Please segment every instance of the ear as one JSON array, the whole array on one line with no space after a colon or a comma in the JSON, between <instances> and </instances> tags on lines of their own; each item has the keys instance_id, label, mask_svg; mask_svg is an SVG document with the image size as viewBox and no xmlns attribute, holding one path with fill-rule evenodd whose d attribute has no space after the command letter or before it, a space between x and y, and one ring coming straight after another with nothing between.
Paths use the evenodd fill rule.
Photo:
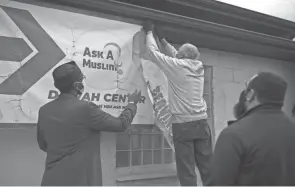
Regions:
<instances>
[{"instance_id":1,"label":"ear","mask_svg":"<svg viewBox=\"0 0 295 187\"><path fill-rule=\"evenodd\" d=\"M77 83L76 80L73 84L73 87L76 88L77 87Z\"/></svg>"},{"instance_id":2,"label":"ear","mask_svg":"<svg viewBox=\"0 0 295 187\"><path fill-rule=\"evenodd\" d=\"M248 91L247 90L246 97L246 101L253 101L255 99L256 95L255 91L252 89Z\"/></svg>"}]
</instances>

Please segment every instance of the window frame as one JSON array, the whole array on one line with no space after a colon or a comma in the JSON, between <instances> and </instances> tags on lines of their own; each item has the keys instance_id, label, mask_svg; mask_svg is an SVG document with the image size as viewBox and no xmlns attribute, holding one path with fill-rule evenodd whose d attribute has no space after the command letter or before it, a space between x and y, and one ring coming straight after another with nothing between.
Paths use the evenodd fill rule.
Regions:
<instances>
[{"instance_id":1,"label":"window frame","mask_svg":"<svg viewBox=\"0 0 295 187\"><path fill-rule=\"evenodd\" d=\"M141 166L143 167L149 165L158 165L165 164L165 150L167 150L171 151L171 158L169 162L172 160L171 164L175 161L175 157L172 151L173 151L171 147L167 147L168 143L166 143L165 136L164 138L163 134L159 128L154 124L135 124L135 126L139 127L143 127L152 131L148 132L135 132L129 132L117 133L117 139L119 135L124 135L129 137L125 140L128 140L128 148L124 149L116 149L116 153L121 152L128 152L129 154L128 166L117 166L117 159L116 162L116 168L122 168L137 167ZM132 152L134 151L140 151L141 153L141 160L140 165L133 165L132 162ZM144 161L144 156L143 152L145 152L146 151L151 151L151 164L145 164ZM155 163L154 162L154 152L156 151L161 151L161 158L160 160L161 164ZM133 148L132 136L136 135L134 136L141 136L138 140L139 144L138 148ZM144 140L150 140L148 141L150 145L147 147L145 147ZM155 147L156 143L159 139L161 143L159 147ZM155 127L157 132L153 132ZM124 144L127 145L127 142ZM117 141L117 143L119 142L121 141ZM154 138L157 137L157 139ZM144 139L147 138L149 139Z\"/></svg>"}]
</instances>

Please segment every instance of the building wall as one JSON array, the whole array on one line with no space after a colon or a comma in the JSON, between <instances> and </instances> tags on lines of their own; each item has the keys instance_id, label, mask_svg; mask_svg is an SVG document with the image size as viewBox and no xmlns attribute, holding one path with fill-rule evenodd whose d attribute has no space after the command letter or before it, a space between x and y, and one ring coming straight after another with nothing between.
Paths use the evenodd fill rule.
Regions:
<instances>
[{"instance_id":1,"label":"building wall","mask_svg":"<svg viewBox=\"0 0 295 187\"><path fill-rule=\"evenodd\" d=\"M214 103L214 119L216 134L217 137L220 132L227 125L226 121L233 118L233 106L238 100L240 93L245 87L245 83L254 75L259 72L266 71L275 73L283 77L288 83L288 88L285 102L284 111L291 116L292 107L295 103L295 83L294 85L295 77L295 63L287 62L256 57L246 55L229 53L219 51L215 51L204 49L201 52L201 59L204 63L204 64L213 66L213 81Z\"/></svg>"},{"instance_id":2,"label":"building wall","mask_svg":"<svg viewBox=\"0 0 295 187\"><path fill-rule=\"evenodd\" d=\"M44 171L45 155L42 151L39 150L36 140L36 129L28 128L30 129L0 129L0 186L6 186L11 185L15 186L22 185L20 186L28 185L32 186L35 185L39 185L42 177L42 172Z\"/></svg>"},{"instance_id":3,"label":"building wall","mask_svg":"<svg viewBox=\"0 0 295 187\"><path fill-rule=\"evenodd\" d=\"M295 63L285 62L243 55L210 50L206 49L201 49L201 58L205 65L213 66L214 115L214 119L216 132L216 137L226 125L226 120L233 119L232 108L238 99L240 93L245 86L245 82L255 74L260 71L270 71L278 74L285 78L289 83L289 87L286 99L286 103L284 109L290 115L292 107L295 102L295 86L292 80L295 80ZM41 178L44 170L45 154L39 150L36 140L36 129L30 128L25 129L0 129L0 185L40 185ZM105 180L105 184L115 184L115 177L114 173L115 161L115 149L116 143L114 134L108 133L101 138L104 142L102 146L103 156L103 168ZM159 184L160 182L147 180L137 183L133 182L132 184L138 184L142 185L151 184Z\"/></svg>"}]
</instances>

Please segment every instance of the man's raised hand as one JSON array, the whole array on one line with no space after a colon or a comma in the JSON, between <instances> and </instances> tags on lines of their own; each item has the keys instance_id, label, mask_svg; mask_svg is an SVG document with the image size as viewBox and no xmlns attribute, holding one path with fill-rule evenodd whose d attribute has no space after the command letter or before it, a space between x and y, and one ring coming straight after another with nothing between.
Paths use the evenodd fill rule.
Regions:
<instances>
[{"instance_id":1,"label":"man's raised hand","mask_svg":"<svg viewBox=\"0 0 295 187\"><path fill-rule=\"evenodd\" d=\"M161 35L161 33L159 31L159 27L157 25L157 23L154 27L154 35L156 38L157 36L160 41L164 39L163 35Z\"/></svg>"},{"instance_id":2,"label":"man's raised hand","mask_svg":"<svg viewBox=\"0 0 295 187\"><path fill-rule=\"evenodd\" d=\"M153 31L154 27L154 23L150 21L146 21L143 25L143 30L144 28L145 32Z\"/></svg>"},{"instance_id":3,"label":"man's raised hand","mask_svg":"<svg viewBox=\"0 0 295 187\"><path fill-rule=\"evenodd\" d=\"M138 92L137 88L133 93L128 96L128 102L131 103L137 104L141 99L141 91L139 90Z\"/></svg>"}]
</instances>

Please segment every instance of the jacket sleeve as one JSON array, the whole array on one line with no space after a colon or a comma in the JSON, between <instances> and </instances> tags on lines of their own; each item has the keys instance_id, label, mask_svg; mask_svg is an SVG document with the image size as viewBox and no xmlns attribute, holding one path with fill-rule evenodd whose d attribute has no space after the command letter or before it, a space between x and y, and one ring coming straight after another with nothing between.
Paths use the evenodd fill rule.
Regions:
<instances>
[{"instance_id":1,"label":"jacket sleeve","mask_svg":"<svg viewBox=\"0 0 295 187\"><path fill-rule=\"evenodd\" d=\"M171 75L175 75L176 71L177 73L179 69L179 66L184 65L184 61L179 59L170 57L165 55L166 54L161 53L154 38L153 34L150 30L147 34L146 38L147 52L144 57L146 59L156 64L168 77Z\"/></svg>"},{"instance_id":2,"label":"jacket sleeve","mask_svg":"<svg viewBox=\"0 0 295 187\"><path fill-rule=\"evenodd\" d=\"M89 103L90 117L90 128L97 131L101 131L118 132L126 130L131 124L136 113L137 107L135 104L128 104L124 110L119 117L115 117L103 111L95 104L91 102Z\"/></svg>"},{"instance_id":3,"label":"jacket sleeve","mask_svg":"<svg viewBox=\"0 0 295 187\"><path fill-rule=\"evenodd\" d=\"M39 112L37 126L37 141L40 149L45 152L47 151L47 146L46 141L45 141L43 132L40 127L40 122L42 118L42 113L40 108Z\"/></svg>"},{"instance_id":4,"label":"jacket sleeve","mask_svg":"<svg viewBox=\"0 0 295 187\"><path fill-rule=\"evenodd\" d=\"M174 58L176 57L177 51L175 48L164 39L162 39L161 42L164 47L166 54L171 57Z\"/></svg>"},{"instance_id":5,"label":"jacket sleeve","mask_svg":"<svg viewBox=\"0 0 295 187\"><path fill-rule=\"evenodd\" d=\"M240 164L241 162L241 158L243 154L243 146L240 139L237 134L236 134L225 129L220 135L215 146L214 155L212 159L211 171L212 177L212 185L217 186L230 186L235 185L236 180L238 176Z\"/></svg>"}]
</instances>

